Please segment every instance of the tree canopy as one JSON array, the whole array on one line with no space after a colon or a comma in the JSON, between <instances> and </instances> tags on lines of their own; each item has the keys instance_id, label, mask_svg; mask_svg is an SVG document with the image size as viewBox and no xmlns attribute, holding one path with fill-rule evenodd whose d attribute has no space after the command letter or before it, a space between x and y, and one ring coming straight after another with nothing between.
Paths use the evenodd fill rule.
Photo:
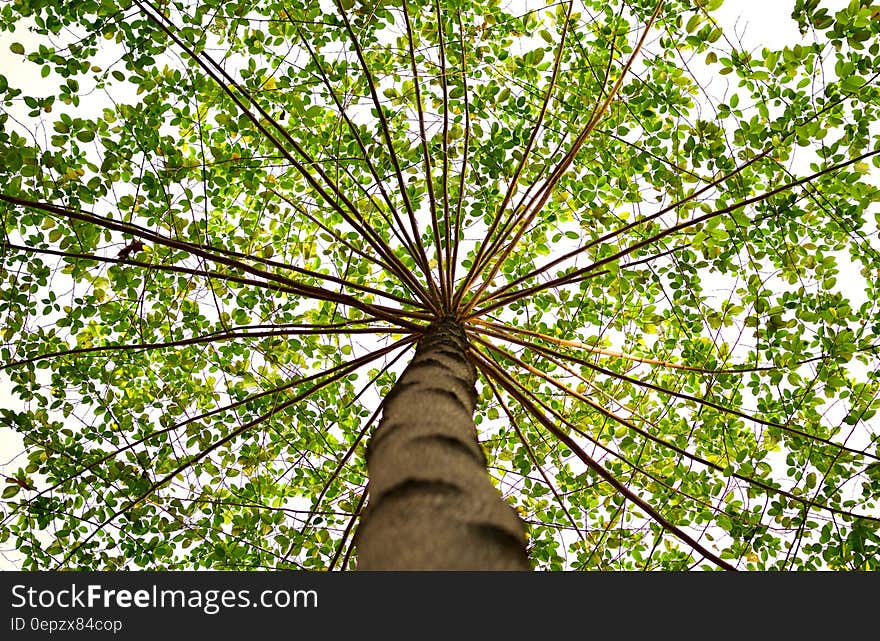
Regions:
<instances>
[{"instance_id":1,"label":"tree canopy","mask_svg":"<svg viewBox=\"0 0 880 641\"><path fill-rule=\"evenodd\" d=\"M451 316L464 324L479 377L476 419L492 480L528 525L528 552L537 569L876 569L880 551L880 438L878 190L874 168L880 167L880 4L856 0L834 11L818 0L791 3L802 38L780 49L748 49L713 16L723 0L322 0L318 2L218 0L13 0L0 8L3 47L33 74L30 83L0 74L0 366L18 400L0 418L22 438L22 451L6 466L0 538L26 568L127 569L356 568L352 541L365 500L364 446L381 413L381 403L429 322Z\"/></svg>"}]
</instances>

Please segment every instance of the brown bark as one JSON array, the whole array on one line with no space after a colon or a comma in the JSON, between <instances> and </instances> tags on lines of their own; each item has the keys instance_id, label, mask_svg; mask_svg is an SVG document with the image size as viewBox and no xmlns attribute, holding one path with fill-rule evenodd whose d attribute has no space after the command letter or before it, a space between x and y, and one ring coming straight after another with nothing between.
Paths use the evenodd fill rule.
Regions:
<instances>
[{"instance_id":1,"label":"brown bark","mask_svg":"<svg viewBox=\"0 0 880 641\"><path fill-rule=\"evenodd\" d=\"M420 342L413 359L386 397L381 421L367 449L370 502L363 515L356 539L359 570L529 570L524 525L515 511L505 503L488 478L485 456L478 442L473 413L476 403L476 371L466 354L466 337L460 326L450 319L432 323Z\"/></svg>"}]
</instances>

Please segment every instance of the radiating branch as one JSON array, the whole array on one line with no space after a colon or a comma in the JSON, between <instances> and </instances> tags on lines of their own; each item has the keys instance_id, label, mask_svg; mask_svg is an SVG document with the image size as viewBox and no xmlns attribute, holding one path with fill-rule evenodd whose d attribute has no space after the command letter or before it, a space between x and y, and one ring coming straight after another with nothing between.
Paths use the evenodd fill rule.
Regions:
<instances>
[{"instance_id":1,"label":"radiating branch","mask_svg":"<svg viewBox=\"0 0 880 641\"><path fill-rule=\"evenodd\" d=\"M290 382L272 389L250 395L246 398L203 413L150 433L108 453L89 463L73 474L59 480L50 486L38 492L32 499L51 492L111 459L142 444L161 436L178 430L189 424L232 410L270 395L276 395L298 386L326 377L328 381L333 382L397 349L409 346L417 339L413 336L407 336L393 344L379 349L351 361L337 365L322 371ZM288 407L294 403L289 400L276 405L275 408ZM309 391L309 395L317 390Z\"/></svg>"},{"instance_id":2,"label":"radiating branch","mask_svg":"<svg viewBox=\"0 0 880 641\"><path fill-rule=\"evenodd\" d=\"M529 159L530 153L541 129L552 97L556 88L557 80L570 22L574 1L570 0L563 24L560 40L555 53L551 75L537 119L531 129L530 135L498 210L480 245L471 266L466 275L453 300L453 305L457 308L463 297L484 268L496 253L499 242L494 236L514 195L522 173ZM514 210L502 226L498 236L503 238L516 227L516 212ZM483 291L478 290L476 297Z\"/></svg>"},{"instance_id":3,"label":"radiating branch","mask_svg":"<svg viewBox=\"0 0 880 641\"><path fill-rule=\"evenodd\" d=\"M422 101L420 77L415 55L415 45L407 0L401 0L402 11L404 18L411 71L413 79L414 94L419 130L419 136L427 190L432 232L435 246L435 255L439 279L439 294L442 312L446 313L447 288L439 228L437 205L434 189L432 166L424 115L424 108Z\"/></svg>"},{"instance_id":4,"label":"radiating branch","mask_svg":"<svg viewBox=\"0 0 880 641\"><path fill-rule=\"evenodd\" d=\"M191 243L171 238L132 224L117 221L80 210L76 210L51 204L27 200L21 198L0 194L0 201L20 206L38 209L66 218L94 224L103 228L129 234L142 240L180 250L223 265L287 286L291 292L308 297L334 302L356 308L368 314L416 331L419 326L404 320L393 310L377 305L366 303L355 297L299 282L287 277L260 269L225 256L216 254Z\"/></svg>"},{"instance_id":5,"label":"radiating branch","mask_svg":"<svg viewBox=\"0 0 880 641\"><path fill-rule=\"evenodd\" d=\"M524 394L519 390L509 375L477 351L471 351L478 366L487 377L491 377L516 400L529 414L535 418L552 434L565 445L590 469L605 481L621 495L647 513L654 521L707 559L726 570L737 570L734 566L719 557L662 515L646 501L620 481L611 473L587 454L580 445L558 427Z\"/></svg>"},{"instance_id":6,"label":"radiating branch","mask_svg":"<svg viewBox=\"0 0 880 641\"><path fill-rule=\"evenodd\" d=\"M763 481L735 472L727 472L724 467L663 439L639 427L629 420L620 416L538 369L526 363L509 352L501 349L480 338L481 343L536 376L552 384L567 395L580 401L597 411L604 416L664 448L671 450L680 455L715 471L740 480L768 492L802 504L806 504L829 512L856 518L865 518L880 522L880 518L871 517L852 513L801 497ZM545 407L561 421L599 447L624 460L620 454L612 451L597 439L589 435L553 410ZM844 451L853 451L838 444L835 459ZM648 421L654 428L659 427Z\"/></svg>"},{"instance_id":7,"label":"radiating branch","mask_svg":"<svg viewBox=\"0 0 880 641\"><path fill-rule=\"evenodd\" d=\"M709 220L735 211L762 201L806 183L810 182L824 175L844 168L880 154L880 150L873 150L859 155L846 161L827 167L808 176L804 177L758 195L718 209L672 226L596 261L588 266L574 270L564 275L533 286L524 288L499 298L500 290L479 302L484 304L495 298L495 302L478 309L470 314L474 317L485 314L493 310L545 290L579 282L589 277L591 273L606 265L612 264L621 258L657 242L666 237ZM510 290L510 284L501 289Z\"/></svg>"},{"instance_id":8,"label":"radiating branch","mask_svg":"<svg viewBox=\"0 0 880 641\"><path fill-rule=\"evenodd\" d=\"M380 176L370 155L362 139L359 128L353 122L349 116L345 106L332 86L326 73L314 48L298 29L300 39L318 70L324 85L355 140L361 152L363 158L397 226L388 225L392 232L412 256L417 255L414 243L401 219L397 210L385 187L383 180ZM417 287L421 287L416 278L412 279Z\"/></svg>"},{"instance_id":9,"label":"radiating branch","mask_svg":"<svg viewBox=\"0 0 880 641\"><path fill-rule=\"evenodd\" d=\"M0 371L26 365L48 359L109 351L120 352L140 352L182 347L190 345L220 342L245 338L261 338L277 336L315 335L322 336L336 334L400 334L408 331L394 327L352 327L379 319L368 319L327 325L276 324L238 327L183 339L152 343L124 343L74 348L41 354L0 365Z\"/></svg>"},{"instance_id":10,"label":"radiating branch","mask_svg":"<svg viewBox=\"0 0 880 641\"><path fill-rule=\"evenodd\" d=\"M503 333L511 333L524 335L565 347L569 347L590 353L627 360L636 363L661 366L665 368L676 369L710 375L754 372L775 370L780 368L773 366L751 366L747 365L716 369L712 369L690 366L663 360L649 358L627 353L606 349L576 341L563 339L509 325L505 325L477 318L472 321L474 331L480 332L479 326L484 326Z\"/></svg>"},{"instance_id":11,"label":"radiating branch","mask_svg":"<svg viewBox=\"0 0 880 641\"><path fill-rule=\"evenodd\" d=\"M516 420L511 410L505 402L491 377L487 377L486 381L508 419L509 423L513 428L524 447L530 460L541 476L545 485L549 488L557 503L563 511L572 528L577 534L582 541L586 541L585 534L575 521L566 504L566 501L560 496L558 491L546 473L538 460L537 456L522 431L517 424Z\"/></svg>"},{"instance_id":12,"label":"radiating branch","mask_svg":"<svg viewBox=\"0 0 880 641\"><path fill-rule=\"evenodd\" d=\"M609 241L637 227L645 225L697 198L712 189L730 180L761 160L770 156L777 147L796 134L798 128L815 120L828 111L842 104L847 97L843 97L831 102L794 125L786 132L779 137L779 142L771 145L727 173L716 178L700 188L654 213L637 219L617 229L613 230L566 253L500 287L475 305L502 298L510 303L510 296L505 296L506 292L516 289L523 283L544 273L556 266L601 244ZM880 77L880 71L874 77Z\"/></svg>"},{"instance_id":13,"label":"radiating branch","mask_svg":"<svg viewBox=\"0 0 880 641\"><path fill-rule=\"evenodd\" d=\"M829 446L837 450L845 451L856 456L880 461L880 456L846 446L791 426L755 416L734 408L728 407L707 399L673 390L605 368L591 361L569 354L549 349L536 343L498 332L487 329L485 333L522 346L544 355L556 356L565 360L582 365L598 373L630 384L694 403L761 425L778 429L784 432Z\"/></svg>"},{"instance_id":14,"label":"radiating branch","mask_svg":"<svg viewBox=\"0 0 880 641\"><path fill-rule=\"evenodd\" d=\"M127 501L124 506L116 510L108 517L102 521L101 525L70 549L58 567L62 567L72 556L95 536L97 532L118 517L148 497L180 474L208 456L212 452L253 428L257 426L286 409L308 398L325 387L341 379L359 368L363 364L355 361L339 369L335 373L324 378L297 395L276 405L256 418L244 423L195 455L190 457L184 462L158 480L151 483L149 487L134 498Z\"/></svg>"},{"instance_id":15,"label":"radiating branch","mask_svg":"<svg viewBox=\"0 0 880 641\"><path fill-rule=\"evenodd\" d=\"M653 13L646 24L641 37L634 48L623 68L620 75L604 101L594 113L566 154L530 202L525 205L519 216L519 229L507 246L500 254L477 290L463 307L463 315L467 315L480 301L483 294L493 281L497 273L519 242L528 227L545 205L556 185L567 170L592 131L602 118L627 76L629 70L639 54L655 21L659 16L664 4L664 0L659 0Z\"/></svg>"},{"instance_id":16,"label":"radiating branch","mask_svg":"<svg viewBox=\"0 0 880 641\"><path fill-rule=\"evenodd\" d=\"M417 251L413 258L420 267L426 279L427 284L434 297L427 302L438 311L439 293L432 277L426 252L421 239L421 234L415 216L415 210L410 199L390 132L390 128L383 110L372 74L367 64L358 38L353 29L347 12L339 0L335 0L336 7L344 21L347 33L354 49L360 65L368 84L371 97L379 119L384 139L394 168L399 190L408 215Z\"/></svg>"},{"instance_id":17,"label":"radiating branch","mask_svg":"<svg viewBox=\"0 0 880 641\"><path fill-rule=\"evenodd\" d=\"M377 232L364 221L357 208L330 178L319 164L315 163L310 155L258 102L207 53L195 51L177 32L176 28L150 0L132 0L145 15L210 76L224 93L230 97L239 109L276 148L331 208L341 215L346 222L359 231L375 250L396 268L392 271L399 276L407 269ZM231 88L235 87L242 95L294 150L318 175L333 193L332 197L302 162L298 161L276 135L272 133ZM434 305L432 300L423 300L428 306ZM422 292L414 291L416 295L420 296Z\"/></svg>"}]
</instances>

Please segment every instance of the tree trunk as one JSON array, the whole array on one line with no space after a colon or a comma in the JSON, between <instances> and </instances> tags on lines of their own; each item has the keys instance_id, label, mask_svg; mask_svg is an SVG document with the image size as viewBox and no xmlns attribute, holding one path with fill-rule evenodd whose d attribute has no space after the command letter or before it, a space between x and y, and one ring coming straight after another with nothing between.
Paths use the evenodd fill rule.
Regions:
<instances>
[{"instance_id":1,"label":"tree trunk","mask_svg":"<svg viewBox=\"0 0 880 641\"><path fill-rule=\"evenodd\" d=\"M473 416L476 400L476 371L466 354L466 337L460 325L448 319L432 324L420 342L413 359L385 399L382 419L367 449L370 500L357 533L358 570L529 570L524 525L515 510L506 504L488 478L485 456L478 442Z\"/></svg>"}]
</instances>

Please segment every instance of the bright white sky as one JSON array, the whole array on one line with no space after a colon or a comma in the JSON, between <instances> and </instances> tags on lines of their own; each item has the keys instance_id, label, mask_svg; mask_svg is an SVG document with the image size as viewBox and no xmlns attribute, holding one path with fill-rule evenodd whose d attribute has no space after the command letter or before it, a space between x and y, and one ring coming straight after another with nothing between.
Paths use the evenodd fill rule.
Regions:
<instances>
[{"instance_id":1,"label":"bright white sky","mask_svg":"<svg viewBox=\"0 0 880 641\"><path fill-rule=\"evenodd\" d=\"M714 15L731 41L740 41L745 49L752 51L767 47L773 49L798 42L799 35L796 25L790 16L795 0L727 0ZM51 89L52 79L41 79L35 65L22 65L22 58L10 52L9 47L12 42L22 42L29 49L27 30L19 29L16 33L0 32L0 72L7 77L11 85L21 85L26 83L33 91L36 83L46 83ZM11 429L0 427L0 474L13 473L21 464L17 456L22 452L21 440ZM0 371L0 407L12 407L19 404L11 397L8 377ZM821 6L828 8L831 14L844 8L849 4L848 0L821 0ZM0 549L0 569L12 569L16 567L13 555L8 555L6 550ZM0 489L6 485L0 479Z\"/></svg>"}]
</instances>

